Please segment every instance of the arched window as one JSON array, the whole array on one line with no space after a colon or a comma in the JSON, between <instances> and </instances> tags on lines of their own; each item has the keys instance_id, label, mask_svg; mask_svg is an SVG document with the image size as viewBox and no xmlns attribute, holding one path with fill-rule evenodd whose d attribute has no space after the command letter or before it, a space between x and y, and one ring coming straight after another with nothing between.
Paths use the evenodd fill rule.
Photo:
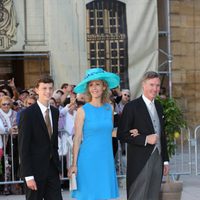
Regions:
<instances>
[{"instance_id":1,"label":"arched window","mask_svg":"<svg viewBox=\"0 0 200 200\"><path fill-rule=\"evenodd\" d=\"M124 3L114 0L96 0L91 2L86 5L87 13L87 21L86 25L87 33L87 50L88 66L93 67L100 67L108 71L116 73L120 75L122 88L129 88L128 77L128 50L127 35L126 12L126 6Z\"/></svg>"}]
</instances>

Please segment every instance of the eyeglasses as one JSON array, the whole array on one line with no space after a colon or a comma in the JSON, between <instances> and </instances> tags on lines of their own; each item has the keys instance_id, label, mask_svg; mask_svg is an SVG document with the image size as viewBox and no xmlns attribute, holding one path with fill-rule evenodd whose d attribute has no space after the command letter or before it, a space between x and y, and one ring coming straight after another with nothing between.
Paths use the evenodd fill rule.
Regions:
<instances>
[{"instance_id":1,"label":"eyeglasses","mask_svg":"<svg viewBox=\"0 0 200 200\"><path fill-rule=\"evenodd\" d=\"M122 94L125 96L130 97L130 95L126 94Z\"/></svg>"},{"instance_id":2,"label":"eyeglasses","mask_svg":"<svg viewBox=\"0 0 200 200\"><path fill-rule=\"evenodd\" d=\"M12 104L8 103L2 103L2 106L10 106Z\"/></svg>"}]
</instances>

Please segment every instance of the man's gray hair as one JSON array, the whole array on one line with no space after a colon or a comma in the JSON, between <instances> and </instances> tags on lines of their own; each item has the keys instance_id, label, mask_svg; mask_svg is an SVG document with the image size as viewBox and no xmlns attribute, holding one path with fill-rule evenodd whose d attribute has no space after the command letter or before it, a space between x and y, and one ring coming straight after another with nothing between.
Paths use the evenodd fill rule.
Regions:
<instances>
[{"instance_id":1,"label":"man's gray hair","mask_svg":"<svg viewBox=\"0 0 200 200\"><path fill-rule=\"evenodd\" d=\"M146 80L156 78L160 78L160 76L157 72L153 71L148 71L146 72L145 72L144 76L143 74L142 82Z\"/></svg>"}]
</instances>

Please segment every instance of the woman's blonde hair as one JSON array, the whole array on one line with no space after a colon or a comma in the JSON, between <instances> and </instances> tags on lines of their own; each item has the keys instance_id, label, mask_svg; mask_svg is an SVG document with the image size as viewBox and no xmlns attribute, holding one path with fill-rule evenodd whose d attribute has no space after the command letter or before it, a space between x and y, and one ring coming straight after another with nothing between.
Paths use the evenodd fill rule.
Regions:
<instances>
[{"instance_id":1,"label":"woman's blonde hair","mask_svg":"<svg viewBox=\"0 0 200 200\"><path fill-rule=\"evenodd\" d=\"M0 108L2 106L2 102L5 101L9 101L12 108L13 103L12 99L8 96L4 96L0 98Z\"/></svg>"},{"instance_id":2,"label":"woman's blonde hair","mask_svg":"<svg viewBox=\"0 0 200 200\"><path fill-rule=\"evenodd\" d=\"M102 100L103 105L105 103L109 103L110 101L110 95L108 86L106 82L102 80L99 81L102 81L104 87L105 85L106 88L103 92L101 102ZM88 86L90 82L88 82L86 91L85 95L86 93L86 101L89 102L92 100L92 97L89 91L89 90Z\"/></svg>"},{"instance_id":3,"label":"woman's blonde hair","mask_svg":"<svg viewBox=\"0 0 200 200\"><path fill-rule=\"evenodd\" d=\"M37 100L35 96L29 96L31 95L27 96L25 100L24 101L24 105L28 106L27 105L29 99L36 101L34 102L38 101Z\"/></svg>"}]
</instances>

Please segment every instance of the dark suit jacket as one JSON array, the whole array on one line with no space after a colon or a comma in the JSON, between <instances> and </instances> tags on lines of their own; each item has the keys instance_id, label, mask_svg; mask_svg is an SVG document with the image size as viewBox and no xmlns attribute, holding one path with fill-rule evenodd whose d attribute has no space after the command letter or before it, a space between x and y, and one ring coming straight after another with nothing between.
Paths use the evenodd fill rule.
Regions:
<instances>
[{"instance_id":1,"label":"dark suit jacket","mask_svg":"<svg viewBox=\"0 0 200 200\"><path fill-rule=\"evenodd\" d=\"M145 145L146 136L150 134L155 134L152 122L146 105L142 97L142 96L126 104L123 110L123 112L119 122L117 137L122 141L128 143L127 154L127 190L139 174L145 165L151 154L153 150L155 145L151 145L149 144ZM166 138L164 132L164 120L162 107L157 100L155 102L155 106L159 117L161 128L161 149L162 153L161 153L163 161L169 161L167 150L166 142ZM140 134L136 137L132 137L129 131L132 129L138 129Z\"/></svg>"},{"instance_id":2,"label":"dark suit jacket","mask_svg":"<svg viewBox=\"0 0 200 200\"><path fill-rule=\"evenodd\" d=\"M37 103L36 103L26 109L22 112L20 117L19 132L19 149L20 161L21 171L20 171L22 178L29 176L34 176L35 180L42 180L46 178L48 169L50 162L50 156L58 170L59 170L58 142L58 123L59 111L55 108L51 106L50 108L52 113L53 133L50 140L49 136L48 131L41 111Z\"/></svg>"}]
</instances>

